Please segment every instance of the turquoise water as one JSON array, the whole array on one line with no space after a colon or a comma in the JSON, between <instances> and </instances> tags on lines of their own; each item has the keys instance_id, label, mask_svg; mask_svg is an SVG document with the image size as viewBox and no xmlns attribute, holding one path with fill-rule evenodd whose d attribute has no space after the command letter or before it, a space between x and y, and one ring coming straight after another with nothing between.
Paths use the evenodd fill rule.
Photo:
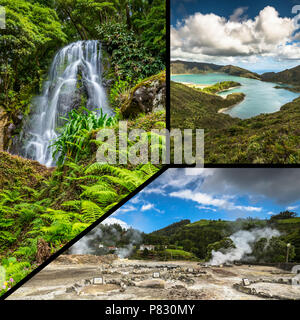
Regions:
<instances>
[{"instance_id":1,"label":"turquoise water","mask_svg":"<svg viewBox=\"0 0 300 320\"><path fill-rule=\"evenodd\" d=\"M296 93L283 89L276 89L273 87L279 84L266 82L257 80L233 76L221 73L210 73L208 74L182 75L175 75L171 76L171 80L177 82L183 82L195 84L204 84L211 85L223 81L235 81L241 83L242 86L220 93L220 95L225 96L228 94L236 92L243 92L246 96L243 101L232 108L224 112L233 117L237 117L243 119L250 118L262 113L272 113L278 111L280 107L298 97L300 93Z\"/></svg>"}]
</instances>

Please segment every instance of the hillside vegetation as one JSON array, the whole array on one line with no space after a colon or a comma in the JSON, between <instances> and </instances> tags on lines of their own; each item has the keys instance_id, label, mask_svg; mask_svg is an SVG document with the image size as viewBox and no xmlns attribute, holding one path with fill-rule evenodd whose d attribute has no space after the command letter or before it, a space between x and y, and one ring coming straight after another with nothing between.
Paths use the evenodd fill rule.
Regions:
<instances>
[{"instance_id":1,"label":"hillside vegetation","mask_svg":"<svg viewBox=\"0 0 300 320\"><path fill-rule=\"evenodd\" d=\"M214 85L203 88L202 91L208 93L215 94L220 92L225 91L231 88L241 86L241 84L237 82L233 81L224 81L214 84Z\"/></svg>"},{"instance_id":2,"label":"hillside vegetation","mask_svg":"<svg viewBox=\"0 0 300 320\"><path fill-rule=\"evenodd\" d=\"M285 261L286 244L291 243L294 248L295 253L291 261L300 262L300 218L295 216L296 214L287 211L273 216L269 219L263 220L250 218L242 219L237 219L236 221L214 220L200 220L192 223L188 220L183 220L146 235L144 241L150 244L172 248L192 253L199 259L206 260L210 259L211 249L218 250L224 247L229 236L238 231L243 230L251 231L255 229L260 229L267 227L278 230L281 234L278 238L273 240L273 244L278 246L278 250L281 250L280 259L275 253L269 262L279 262L277 259ZM264 259L257 251L258 260L264 261Z\"/></svg>"},{"instance_id":3,"label":"hillside vegetation","mask_svg":"<svg viewBox=\"0 0 300 320\"><path fill-rule=\"evenodd\" d=\"M275 73L276 72L270 72L264 73L260 75L254 72L252 72L246 69L231 65L227 65L225 66L207 63L193 62L181 61L177 60L171 62L171 74L196 74L216 72L225 73L230 75L260 80L265 81L278 83L289 84L295 86L299 86L300 80L300 65L290 69ZM299 89L291 89L299 93Z\"/></svg>"},{"instance_id":4,"label":"hillside vegetation","mask_svg":"<svg viewBox=\"0 0 300 320\"><path fill-rule=\"evenodd\" d=\"M297 67L285 70L277 73L273 72L271 72L265 73L261 75L261 80L265 81L274 82L278 82L287 84L298 85L299 87L300 71L300 66L297 66Z\"/></svg>"},{"instance_id":5,"label":"hillside vegetation","mask_svg":"<svg viewBox=\"0 0 300 320\"><path fill-rule=\"evenodd\" d=\"M230 75L243 77L255 79L260 79L259 75L250 71L236 66L230 65L225 66L213 64L205 63L194 62L180 61L171 61L171 74L193 74L206 73L215 72L226 73Z\"/></svg>"},{"instance_id":6,"label":"hillside vegetation","mask_svg":"<svg viewBox=\"0 0 300 320\"><path fill-rule=\"evenodd\" d=\"M209 95L198 91L183 85L171 82L171 127L184 129L188 128L197 129L205 129L205 139L204 143L206 163L274 163L300 163L300 139L299 134L300 108L300 97L291 102L281 107L280 111L269 114L262 114L249 119L242 120L237 118L233 118L228 115L216 112L221 108L228 107L230 96L225 100L215 95Z\"/></svg>"}]
</instances>

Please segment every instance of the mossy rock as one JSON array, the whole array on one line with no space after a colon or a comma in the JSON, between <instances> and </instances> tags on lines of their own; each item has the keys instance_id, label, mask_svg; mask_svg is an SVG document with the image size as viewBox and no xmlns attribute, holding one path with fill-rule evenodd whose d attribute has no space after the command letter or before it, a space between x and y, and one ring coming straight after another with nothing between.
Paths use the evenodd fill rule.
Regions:
<instances>
[{"instance_id":1,"label":"mossy rock","mask_svg":"<svg viewBox=\"0 0 300 320\"><path fill-rule=\"evenodd\" d=\"M165 71L144 80L138 83L135 87L131 89L129 94L127 98L120 108L120 111L124 118L133 118L142 113L148 113L156 111L165 109L166 99L166 75Z\"/></svg>"},{"instance_id":2,"label":"mossy rock","mask_svg":"<svg viewBox=\"0 0 300 320\"><path fill-rule=\"evenodd\" d=\"M6 152L0 151L0 191L4 189L11 189L15 186L25 185L31 187L38 187L41 182L45 179L49 178L54 168L48 168L35 161L30 160L21 158L22 157L12 155Z\"/></svg>"}]
</instances>

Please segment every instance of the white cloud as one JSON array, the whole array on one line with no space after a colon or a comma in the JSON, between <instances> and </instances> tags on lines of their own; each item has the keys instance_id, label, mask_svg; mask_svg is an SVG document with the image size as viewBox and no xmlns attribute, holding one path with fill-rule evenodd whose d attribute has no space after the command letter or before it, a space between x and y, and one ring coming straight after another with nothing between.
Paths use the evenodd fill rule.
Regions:
<instances>
[{"instance_id":1,"label":"white cloud","mask_svg":"<svg viewBox=\"0 0 300 320\"><path fill-rule=\"evenodd\" d=\"M114 214L115 215L121 214L129 212L135 211L137 210L135 206L134 208L134 206L130 204L127 204L123 206L117 210Z\"/></svg>"},{"instance_id":2,"label":"white cloud","mask_svg":"<svg viewBox=\"0 0 300 320\"><path fill-rule=\"evenodd\" d=\"M298 208L300 206L296 205L298 206L289 206L285 209L288 210L294 210Z\"/></svg>"},{"instance_id":3,"label":"white cloud","mask_svg":"<svg viewBox=\"0 0 300 320\"><path fill-rule=\"evenodd\" d=\"M156 187L150 188L152 187L147 187L140 193L151 194L164 194L164 190L160 187Z\"/></svg>"},{"instance_id":4,"label":"white cloud","mask_svg":"<svg viewBox=\"0 0 300 320\"><path fill-rule=\"evenodd\" d=\"M154 204L150 203L146 203L148 204L144 204L141 209L142 212L153 209L154 208Z\"/></svg>"},{"instance_id":5,"label":"white cloud","mask_svg":"<svg viewBox=\"0 0 300 320\"><path fill-rule=\"evenodd\" d=\"M177 25L171 27L171 52L172 60L179 59L209 62L217 58L224 62L233 63L238 58L242 58L246 60L252 56L258 56L277 57L281 59L300 59L300 47L298 43L290 43L293 38L293 33L296 29L292 18L281 18L275 8L267 6L253 19L242 19L241 17L246 8L237 8L229 20L212 13L206 14L196 13L177 23Z\"/></svg>"},{"instance_id":6,"label":"white cloud","mask_svg":"<svg viewBox=\"0 0 300 320\"><path fill-rule=\"evenodd\" d=\"M254 212L259 212L263 209L259 207L247 206L236 205L232 202L227 199L229 198L221 198L213 197L210 195L205 193L199 192L195 192L191 190L187 189L184 190L180 191L178 191L170 193L170 196L188 200L191 200L203 206L211 206L220 208L228 210L236 210Z\"/></svg>"},{"instance_id":7,"label":"white cloud","mask_svg":"<svg viewBox=\"0 0 300 320\"><path fill-rule=\"evenodd\" d=\"M217 210L216 209L204 206L196 206L196 208L198 208L200 210L210 210L216 212Z\"/></svg>"}]
</instances>

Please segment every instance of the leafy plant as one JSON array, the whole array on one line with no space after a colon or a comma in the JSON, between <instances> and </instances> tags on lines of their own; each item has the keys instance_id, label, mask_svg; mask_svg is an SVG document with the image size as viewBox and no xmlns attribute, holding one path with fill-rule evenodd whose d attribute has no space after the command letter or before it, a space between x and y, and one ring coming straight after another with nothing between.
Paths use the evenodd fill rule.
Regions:
<instances>
[{"instance_id":1,"label":"leafy plant","mask_svg":"<svg viewBox=\"0 0 300 320\"><path fill-rule=\"evenodd\" d=\"M152 56L147 49L132 30L128 30L124 24L107 22L96 27L100 38L106 45L108 52L112 54L111 61L111 65L114 74L121 79L124 80L129 78L132 82L142 78L146 78L163 70L165 67L164 63L161 58Z\"/></svg>"},{"instance_id":2,"label":"leafy plant","mask_svg":"<svg viewBox=\"0 0 300 320\"><path fill-rule=\"evenodd\" d=\"M53 158L57 158L57 164L61 166L66 159L74 160L76 163L86 155L90 153L90 140L93 129L94 130L114 125L116 123L116 119L114 117L110 117L103 113L102 109L100 109L100 115L97 115L97 113L84 108L84 112L80 112L74 109L69 113L68 118L62 118L67 121L62 130L62 132L52 146L54 147Z\"/></svg>"}]
</instances>

